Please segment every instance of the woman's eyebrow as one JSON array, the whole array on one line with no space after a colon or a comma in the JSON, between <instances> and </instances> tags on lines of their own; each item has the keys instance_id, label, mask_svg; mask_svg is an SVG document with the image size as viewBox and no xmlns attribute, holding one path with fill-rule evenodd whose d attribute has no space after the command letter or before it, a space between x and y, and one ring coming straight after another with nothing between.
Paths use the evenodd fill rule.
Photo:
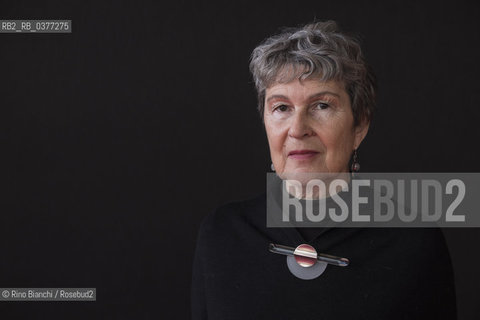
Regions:
<instances>
[{"instance_id":1,"label":"woman's eyebrow","mask_svg":"<svg viewBox=\"0 0 480 320\"><path fill-rule=\"evenodd\" d=\"M267 97L267 102L268 102L274 99L278 99L289 100L287 96L281 95L280 95L276 94L278 95L273 95L268 98Z\"/></svg>"},{"instance_id":2,"label":"woman's eyebrow","mask_svg":"<svg viewBox=\"0 0 480 320\"><path fill-rule=\"evenodd\" d=\"M336 98L340 98L340 95L334 92L330 91L324 91L316 93L315 93L309 96L307 100L311 100L319 97L325 95L332 95L338 97ZM267 103L274 99L289 100L288 96L277 94L275 95L273 95L267 98Z\"/></svg>"}]
</instances>

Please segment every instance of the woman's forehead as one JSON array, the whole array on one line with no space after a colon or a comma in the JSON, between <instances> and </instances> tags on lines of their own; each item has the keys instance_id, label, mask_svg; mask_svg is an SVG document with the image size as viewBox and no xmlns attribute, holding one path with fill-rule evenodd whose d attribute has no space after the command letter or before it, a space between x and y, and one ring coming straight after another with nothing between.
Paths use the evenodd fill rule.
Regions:
<instances>
[{"instance_id":1,"label":"woman's forehead","mask_svg":"<svg viewBox=\"0 0 480 320\"><path fill-rule=\"evenodd\" d=\"M335 80L329 80L325 81L318 78L308 78L304 80L298 79L288 82L284 83L280 82L275 83L266 89L266 99L268 100L271 96L278 95L282 95L296 97L309 97L313 95L324 94L328 94L335 95L339 97L346 93L344 89L343 83L339 82Z\"/></svg>"}]
</instances>

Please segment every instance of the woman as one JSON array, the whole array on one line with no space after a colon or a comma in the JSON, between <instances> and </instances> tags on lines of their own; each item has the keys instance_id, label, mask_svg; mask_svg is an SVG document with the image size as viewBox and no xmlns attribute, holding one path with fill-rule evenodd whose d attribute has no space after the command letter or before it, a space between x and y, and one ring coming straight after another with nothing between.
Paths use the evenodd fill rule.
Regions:
<instances>
[{"instance_id":1,"label":"woman","mask_svg":"<svg viewBox=\"0 0 480 320\"><path fill-rule=\"evenodd\" d=\"M229 204L206 217L200 228L193 269L192 302L193 319L428 319L432 318L451 319L456 317L454 287L450 259L441 233L438 229L308 228L268 228L266 224L266 194L249 201ZM250 67L258 94L259 110L264 122L269 144L273 168L281 179L298 179L305 187L305 173L341 174L349 171L349 160L353 158L351 169L358 171L359 167L356 152L367 133L375 106L375 77L365 61L357 41L341 32L333 21L309 24L299 29L289 29L266 40L253 51ZM267 249L272 242L293 248L308 243L314 251L328 253L350 258L348 267L330 267L319 276L303 281L285 262L285 257L271 252Z\"/></svg>"}]
</instances>

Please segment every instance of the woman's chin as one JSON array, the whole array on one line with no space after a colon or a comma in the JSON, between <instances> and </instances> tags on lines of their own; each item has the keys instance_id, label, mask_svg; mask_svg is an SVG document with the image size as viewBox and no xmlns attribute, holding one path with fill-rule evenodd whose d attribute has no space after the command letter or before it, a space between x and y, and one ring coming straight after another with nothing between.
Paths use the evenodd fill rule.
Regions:
<instances>
[{"instance_id":1,"label":"woman's chin","mask_svg":"<svg viewBox=\"0 0 480 320\"><path fill-rule=\"evenodd\" d=\"M324 168L314 167L310 167L304 166L306 167L286 168L283 173L279 175L282 179L294 180L307 182L312 179L321 179L329 172Z\"/></svg>"},{"instance_id":2,"label":"woman's chin","mask_svg":"<svg viewBox=\"0 0 480 320\"><path fill-rule=\"evenodd\" d=\"M323 165L322 167L316 166L299 166L295 167L290 167L292 168L286 167L284 171L284 172L288 174L301 174L314 173L312 174L321 173L327 173L328 171Z\"/></svg>"},{"instance_id":3,"label":"woman's chin","mask_svg":"<svg viewBox=\"0 0 480 320\"><path fill-rule=\"evenodd\" d=\"M340 170L333 172L324 167L297 167L295 168L287 168L281 173L277 173L281 179L286 180L294 180L299 181L302 185L307 183L313 179L317 179L321 180L326 181L334 179L339 179L348 180L348 171Z\"/></svg>"}]
</instances>

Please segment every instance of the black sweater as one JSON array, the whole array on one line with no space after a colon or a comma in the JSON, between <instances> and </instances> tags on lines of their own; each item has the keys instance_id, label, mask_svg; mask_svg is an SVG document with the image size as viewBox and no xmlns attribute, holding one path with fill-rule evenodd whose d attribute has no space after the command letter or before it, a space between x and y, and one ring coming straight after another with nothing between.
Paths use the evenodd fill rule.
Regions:
<instances>
[{"instance_id":1,"label":"black sweater","mask_svg":"<svg viewBox=\"0 0 480 320\"><path fill-rule=\"evenodd\" d=\"M225 205L205 218L200 228L194 262L192 284L192 319L303 319L456 319L456 308L453 275L449 254L441 230L433 228L312 228L306 229L266 227L266 199L264 194L252 200ZM284 256L268 252L269 242L295 247L302 243L309 243L319 252L348 258L351 264L345 268L329 265L321 276L312 280L301 280L290 273Z\"/></svg>"}]
</instances>

